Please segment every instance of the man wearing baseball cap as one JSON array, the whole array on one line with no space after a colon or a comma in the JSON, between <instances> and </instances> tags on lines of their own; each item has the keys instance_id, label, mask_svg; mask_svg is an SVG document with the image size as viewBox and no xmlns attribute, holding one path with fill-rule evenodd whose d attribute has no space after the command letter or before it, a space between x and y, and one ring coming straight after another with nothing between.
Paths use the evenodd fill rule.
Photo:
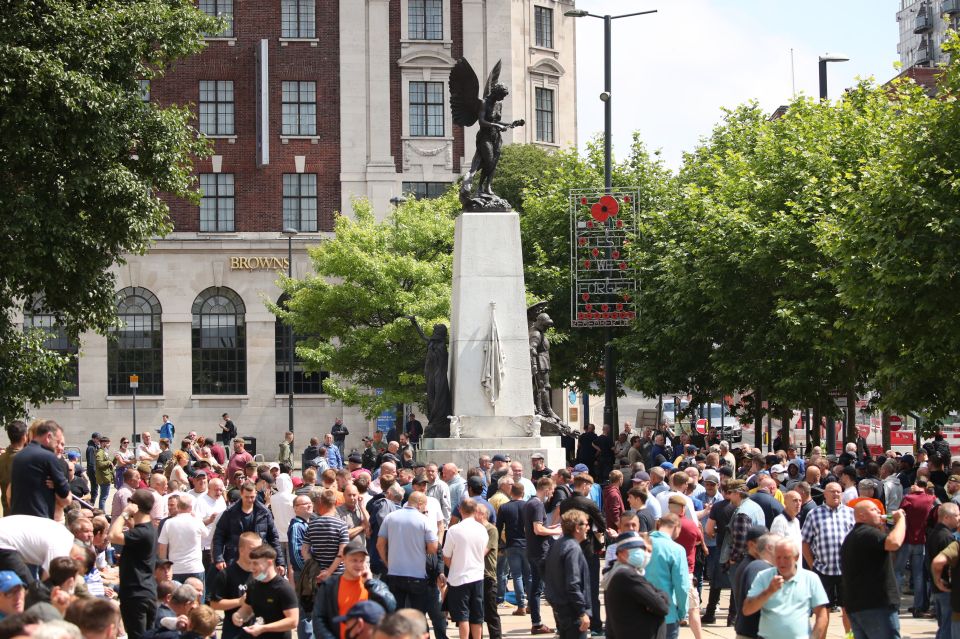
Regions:
<instances>
[{"instance_id":1,"label":"man wearing baseball cap","mask_svg":"<svg viewBox=\"0 0 960 639\"><path fill-rule=\"evenodd\" d=\"M0 619L24 612L25 592L25 584L14 571L5 570L0 572Z\"/></svg>"},{"instance_id":2,"label":"man wearing baseball cap","mask_svg":"<svg viewBox=\"0 0 960 639\"><path fill-rule=\"evenodd\" d=\"M384 608L376 602L368 600L362 600L353 605L346 614L333 618L334 622L341 625L344 639L371 639L377 626L386 614Z\"/></svg>"},{"instance_id":3,"label":"man wearing baseball cap","mask_svg":"<svg viewBox=\"0 0 960 639\"><path fill-rule=\"evenodd\" d=\"M318 585L314 595L313 622L313 634L318 639L357 639L368 635L360 634L364 629L364 622L369 625L368 630L372 633L372 628L387 613L396 609L395 598L385 583L373 577L367 564L367 548L361 539L355 538L344 548L343 557L344 573L330 577Z\"/></svg>"},{"instance_id":4,"label":"man wearing baseball cap","mask_svg":"<svg viewBox=\"0 0 960 639\"><path fill-rule=\"evenodd\" d=\"M646 565L650 557L645 541L639 535L617 543L616 562L604 578L603 585L607 615L606 635L612 639L659 637L665 626L665 619L671 610L667 595L653 586L644 576Z\"/></svg>"}]
</instances>

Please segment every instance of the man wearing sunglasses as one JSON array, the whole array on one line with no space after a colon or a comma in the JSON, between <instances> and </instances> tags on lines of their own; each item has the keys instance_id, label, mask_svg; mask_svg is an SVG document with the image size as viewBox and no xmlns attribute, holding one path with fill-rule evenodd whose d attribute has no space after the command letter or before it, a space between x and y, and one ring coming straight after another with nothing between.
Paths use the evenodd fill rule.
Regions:
<instances>
[{"instance_id":1,"label":"man wearing sunglasses","mask_svg":"<svg viewBox=\"0 0 960 639\"><path fill-rule=\"evenodd\" d=\"M560 639L585 639L590 626L592 611L591 581L589 567L580 545L588 536L590 521L586 513L577 509L570 509L561 516L561 528L564 534L550 549L544 561L544 570L545 594L553 610L558 632Z\"/></svg>"}]
</instances>

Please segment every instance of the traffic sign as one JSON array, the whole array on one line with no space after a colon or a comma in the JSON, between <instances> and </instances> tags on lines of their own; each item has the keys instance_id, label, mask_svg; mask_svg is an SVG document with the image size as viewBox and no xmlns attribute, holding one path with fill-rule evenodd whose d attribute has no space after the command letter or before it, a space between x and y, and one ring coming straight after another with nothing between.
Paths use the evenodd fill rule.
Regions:
<instances>
[{"instance_id":1,"label":"traffic sign","mask_svg":"<svg viewBox=\"0 0 960 639\"><path fill-rule=\"evenodd\" d=\"M899 431L902 427L903 423L901 417L897 415L891 415L889 418L889 422L890 430L893 432Z\"/></svg>"},{"instance_id":2,"label":"traffic sign","mask_svg":"<svg viewBox=\"0 0 960 639\"><path fill-rule=\"evenodd\" d=\"M129 379L130 387L133 389L137 389L139 385L139 379L138 375L130 375Z\"/></svg>"},{"instance_id":3,"label":"traffic sign","mask_svg":"<svg viewBox=\"0 0 960 639\"><path fill-rule=\"evenodd\" d=\"M701 418L697 420L696 425L696 429L698 433L702 434L706 434L707 423L706 419Z\"/></svg>"}]
</instances>

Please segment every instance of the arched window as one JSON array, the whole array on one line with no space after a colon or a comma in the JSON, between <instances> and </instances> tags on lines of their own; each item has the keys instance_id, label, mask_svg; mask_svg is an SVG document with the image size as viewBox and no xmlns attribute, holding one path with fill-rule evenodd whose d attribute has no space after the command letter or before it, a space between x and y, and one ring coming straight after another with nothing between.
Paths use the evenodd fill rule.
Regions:
<instances>
[{"instance_id":1,"label":"arched window","mask_svg":"<svg viewBox=\"0 0 960 639\"><path fill-rule=\"evenodd\" d=\"M65 329L58 324L54 315L43 310L42 304L38 302L24 308L24 321L23 325L25 333L34 329L41 329L47 332L48 336L44 343L44 348L71 357L70 363L66 369L64 379L66 386L64 395L70 397L79 395L79 380L78 343L70 339Z\"/></svg>"},{"instance_id":2,"label":"arched window","mask_svg":"<svg viewBox=\"0 0 960 639\"><path fill-rule=\"evenodd\" d=\"M201 395L246 395L246 376L245 306L239 295L231 289L223 287L212 287L203 291L196 299L192 308L192 367L193 393Z\"/></svg>"},{"instance_id":3,"label":"arched window","mask_svg":"<svg viewBox=\"0 0 960 639\"><path fill-rule=\"evenodd\" d=\"M288 381L290 333L289 328L277 317L275 328L276 394L289 395ZM295 395L323 394L322 381L330 375L326 371L309 373L304 370L303 359L294 353L293 382L293 390ZM285 307L288 297L285 293L277 302L278 306ZM306 339L306 336L294 335L294 345L298 344Z\"/></svg>"},{"instance_id":4,"label":"arched window","mask_svg":"<svg viewBox=\"0 0 960 639\"><path fill-rule=\"evenodd\" d=\"M162 344L161 307L155 295L147 289L136 287L128 287L117 293L117 312L122 326L110 331L108 338L108 395L132 395L129 381L130 375L137 375L139 379L138 395L163 395L163 367Z\"/></svg>"}]
</instances>

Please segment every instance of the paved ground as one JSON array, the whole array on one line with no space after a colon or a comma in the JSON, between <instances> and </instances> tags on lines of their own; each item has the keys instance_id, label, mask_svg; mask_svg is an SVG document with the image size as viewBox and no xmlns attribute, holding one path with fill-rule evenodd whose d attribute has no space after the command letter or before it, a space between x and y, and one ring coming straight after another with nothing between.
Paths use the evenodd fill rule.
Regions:
<instances>
[{"instance_id":1,"label":"paved ground","mask_svg":"<svg viewBox=\"0 0 960 639\"><path fill-rule=\"evenodd\" d=\"M934 639L937 629L937 625L934 619L914 619L910 613L906 612L906 607L913 598L908 596L904 601L901 617L901 639ZM514 606L500 608L503 633L505 637L516 638L530 636L530 623L529 616L523 617L513 616ZM724 590L718 615L719 624L704 626L702 634L703 639L720 637L732 639L736 636L734 630L725 626L727 596ZM844 635L840 614L831 614L827 635L828 639L843 639ZM543 622L553 628L552 610L545 601L542 606ZM688 628L681 628L680 639L692 639L695 634ZM451 625L448 629L448 639L457 639L457 629ZM486 626L484 632L486 637Z\"/></svg>"}]
</instances>

